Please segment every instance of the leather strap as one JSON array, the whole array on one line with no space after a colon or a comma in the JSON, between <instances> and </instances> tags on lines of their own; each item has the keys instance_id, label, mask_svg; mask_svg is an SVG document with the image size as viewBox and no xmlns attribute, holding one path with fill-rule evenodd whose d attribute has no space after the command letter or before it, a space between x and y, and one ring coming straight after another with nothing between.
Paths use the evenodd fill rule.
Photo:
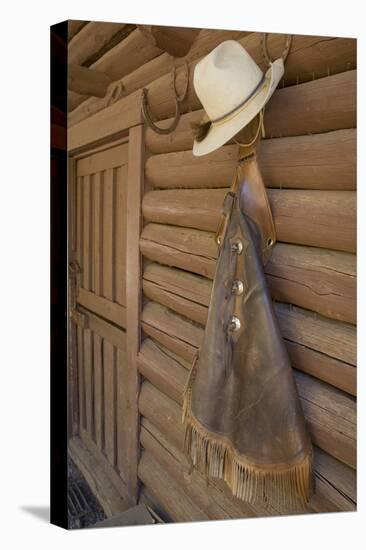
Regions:
<instances>
[{"instance_id":1,"label":"leather strap","mask_svg":"<svg viewBox=\"0 0 366 550\"><path fill-rule=\"evenodd\" d=\"M241 211L256 223L260 231L261 238L262 261L265 266L271 254L274 245L276 241L276 235L273 217L266 190L259 168L255 153L239 162L238 169L238 179L240 182L239 198Z\"/></svg>"}]
</instances>

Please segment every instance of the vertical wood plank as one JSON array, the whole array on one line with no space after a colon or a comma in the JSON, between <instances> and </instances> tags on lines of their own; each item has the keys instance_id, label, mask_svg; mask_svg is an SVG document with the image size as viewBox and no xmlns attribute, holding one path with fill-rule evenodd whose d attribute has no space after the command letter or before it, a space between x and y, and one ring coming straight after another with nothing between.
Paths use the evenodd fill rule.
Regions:
<instances>
[{"instance_id":1,"label":"vertical wood plank","mask_svg":"<svg viewBox=\"0 0 366 550\"><path fill-rule=\"evenodd\" d=\"M104 426L105 444L105 454L113 467L115 464L115 412L114 408L115 404L114 394L115 396L114 388L115 350L112 344L105 340L103 348L104 382L104 418L105 422Z\"/></svg>"},{"instance_id":2,"label":"vertical wood plank","mask_svg":"<svg viewBox=\"0 0 366 550\"><path fill-rule=\"evenodd\" d=\"M83 267L83 212L84 206L83 181L83 177L78 176L77 179L77 189L76 196L77 194L76 215L76 259L80 266ZM76 294L78 290L82 283L82 273L77 275L77 283Z\"/></svg>"},{"instance_id":3,"label":"vertical wood plank","mask_svg":"<svg viewBox=\"0 0 366 550\"><path fill-rule=\"evenodd\" d=\"M126 412L127 408L126 391L126 381L127 369L126 352L120 349L117 349L117 390L117 408L116 413L117 435L117 447L118 451L117 462L118 469L121 477L126 483L126 474L128 467L128 458L126 454L127 443L126 439L127 435L126 430Z\"/></svg>"},{"instance_id":4,"label":"vertical wood plank","mask_svg":"<svg viewBox=\"0 0 366 550\"><path fill-rule=\"evenodd\" d=\"M116 294L115 298L118 303L125 306L126 302L126 212L127 190L127 182L128 166L126 164L116 169L116 252L115 271L116 283Z\"/></svg>"},{"instance_id":5,"label":"vertical wood plank","mask_svg":"<svg viewBox=\"0 0 366 550\"><path fill-rule=\"evenodd\" d=\"M77 289L76 284L76 278L69 270L68 275L68 323L69 343L68 366L68 413L69 417L68 424L68 436L69 438L78 433L79 417L78 388L77 363L77 325L72 321L70 313L75 306ZM76 259L77 247L77 190L76 167L75 159L69 156L68 161L68 228L70 237L68 240L68 255L69 261Z\"/></svg>"},{"instance_id":6,"label":"vertical wood plank","mask_svg":"<svg viewBox=\"0 0 366 550\"><path fill-rule=\"evenodd\" d=\"M77 329L77 336L78 358L78 388L79 392L80 424L81 427L85 428L86 424L85 419L85 395L84 372L84 336L82 327L78 326Z\"/></svg>"},{"instance_id":7,"label":"vertical wood plank","mask_svg":"<svg viewBox=\"0 0 366 550\"><path fill-rule=\"evenodd\" d=\"M127 357L126 380L126 410L125 414L126 444L126 463L128 464L126 472L126 480L129 499L134 504L138 499L138 482L137 469L139 457L139 429L138 396L140 381L136 361L140 346L140 320L141 298L141 274L142 268L139 247L139 241L142 223L142 216L141 205L143 192L144 178L143 162L144 152L143 125L139 125L130 129L129 136L128 169L126 243L127 241L126 260L126 286L127 330L126 351Z\"/></svg>"},{"instance_id":8,"label":"vertical wood plank","mask_svg":"<svg viewBox=\"0 0 366 550\"><path fill-rule=\"evenodd\" d=\"M91 259L92 255L91 252L91 176L84 176L83 189L83 262L82 266L83 270L83 288L90 291L91 285Z\"/></svg>"},{"instance_id":9,"label":"vertical wood plank","mask_svg":"<svg viewBox=\"0 0 366 550\"><path fill-rule=\"evenodd\" d=\"M114 185L114 169L109 169L104 172L103 195L103 296L108 299L113 300L113 230L113 215L114 207L113 203Z\"/></svg>"},{"instance_id":10,"label":"vertical wood plank","mask_svg":"<svg viewBox=\"0 0 366 550\"><path fill-rule=\"evenodd\" d=\"M90 329L85 329L84 332L84 369L85 391L85 403L86 425L86 430L91 438L93 438L93 368L93 335Z\"/></svg>"},{"instance_id":11,"label":"vertical wood plank","mask_svg":"<svg viewBox=\"0 0 366 550\"><path fill-rule=\"evenodd\" d=\"M103 410L104 406L103 383L102 354L102 338L96 333L94 333L93 342L94 373L94 439L98 448L102 451L103 445L103 432L104 412Z\"/></svg>"},{"instance_id":12,"label":"vertical wood plank","mask_svg":"<svg viewBox=\"0 0 366 550\"><path fill-rule=\"evenodd\" d=\"M93 184L93 266L92 291L98 295L100 295L102 291L102 276L101 278L102 262L101 260L102 256L103 222L103 196L102 192L103 188L102 185L103 173L101 172L95 174Z\"/></svg>"}]
</instances>

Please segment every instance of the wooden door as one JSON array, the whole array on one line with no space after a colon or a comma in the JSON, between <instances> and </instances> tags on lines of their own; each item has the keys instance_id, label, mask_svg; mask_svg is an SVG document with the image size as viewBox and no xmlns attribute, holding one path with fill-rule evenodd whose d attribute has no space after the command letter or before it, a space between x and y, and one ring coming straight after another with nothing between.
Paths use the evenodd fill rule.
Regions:
<instances>
[{"instance_id":1,"label":"wooden door","mask_svg":"<svg viewBox=\"0 0 366 550\"><path fill-rule=\"evenodd\" d=\"M73 394L73 409L77 411L76 431L93 454L97 453L124 481L127 468L125 463L126 427L124 420L126 407L125 380L127 375L126 346L126 213L128 144L123 143L86 155L74 161L74 174L70 204L71 212L70 237L72 245L70 255L70 274L74 284L70 285L73 295L70 302L74 327L71 331L72 347L74 351L75 390Z\"/></svg>"},{"instance_id":2,"label":"wooden door","mask_svg":"<svg viewBox=\"0 0 366 550\"><path fill-rule=\"evenodd\" d=\"M84 157L76 161L76 187L75 192L76 206L75 219L76 241L75 253L76 269L80 268L77 287L76 303L121 327L125 327L126 291L126 271L125 267L126 247L126 208L128 144L124 143Z\"/></svg>"}]
</instances>

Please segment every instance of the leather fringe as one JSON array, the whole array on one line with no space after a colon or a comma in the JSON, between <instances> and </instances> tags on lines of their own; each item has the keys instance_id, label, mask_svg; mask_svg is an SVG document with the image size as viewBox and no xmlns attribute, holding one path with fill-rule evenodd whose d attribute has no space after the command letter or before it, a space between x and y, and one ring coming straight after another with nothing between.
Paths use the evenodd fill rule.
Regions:
<instances>
[{"instance_id":1,"label":"leather fringe","mask_svg":"<svg viewBox=\"0 0 366 550\"><path fill-rule=\"evenodd\" d=\"M306 457L297 464L268 467L262 467L246 463L224 439L214 435L206 429L192 416L190 406L192 384L196 374L198 354L196 354L184 391L183 400L183 415L182 420L185 425L184 451L190 458L195 466L206 478L210 477L224 479L230 488L234 496L251 504L258 502L280 509L294 510L300 508L304 509L312 494L313 486L312 464L313 460L312 449Z\"/></svg>"}]
</instances>

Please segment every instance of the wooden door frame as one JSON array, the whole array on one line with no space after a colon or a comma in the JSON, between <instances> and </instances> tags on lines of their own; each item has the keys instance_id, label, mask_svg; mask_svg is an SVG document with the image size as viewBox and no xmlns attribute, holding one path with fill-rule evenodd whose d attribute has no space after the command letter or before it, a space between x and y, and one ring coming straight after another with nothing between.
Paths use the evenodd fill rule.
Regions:
<instances>
[{"instance_id":1,"label":"wooden door frame","mask_svg":"<svg viewBox=\"0 0 366 550\"><path fill-rule=\"evenodd\" d=\"M70 180L68 190L74 186L76 160L98 150L102 150L123 141L128 141L127 213L126 258L126 332L127 376L125 392L127 404L125 419L128 432L128 445L126 450L128 469L125 473L127 486L128 499L132 506L137 503L139 494L138 467L140 448L139 436L140 434L138 401L140 388L140 377L137 366L137 358L141 342L141 330L140 325L142 285L142 263L139 242L142 225L142 199L144 191L144 131L140 105L140 94L135 93L126 101L118 102L93 116L68 129L68 158L72 169L69 175Z\"/></svg>"}]
</instances>

